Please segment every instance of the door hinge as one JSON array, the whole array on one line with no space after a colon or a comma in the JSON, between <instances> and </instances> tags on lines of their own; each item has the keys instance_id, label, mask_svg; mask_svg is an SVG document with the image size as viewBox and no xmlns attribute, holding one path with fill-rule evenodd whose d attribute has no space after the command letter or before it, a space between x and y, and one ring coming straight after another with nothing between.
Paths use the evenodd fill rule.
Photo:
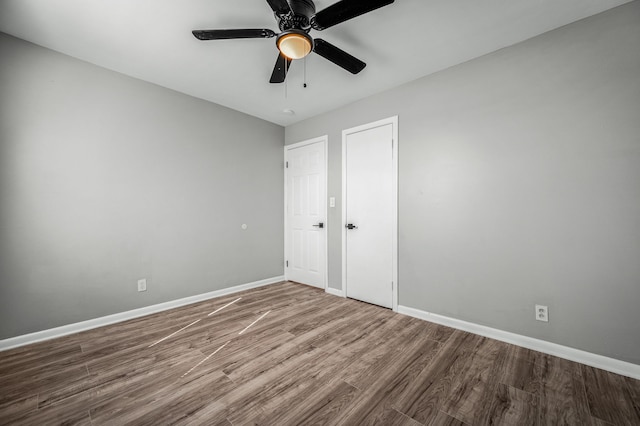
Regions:
<instances>
[{"instance_id":1,"label":"door hinge","mask_svg":"<svg viewBox=\"0 0 640 426\"><path fill-rule=\"evenodd\" d=\"M288 259L286 262L286 267L290 266L288 264Z\"/></svg>"},{"instance_id":2,"label":"door hinge","mask_svg":"<svg viewBox=\"0 0 640 426\"><path fill-rule=\"evenodd\" d=\"M286 161L286 168L290 167L289 166L288 161Z\"/></svg>"}]
</instances>

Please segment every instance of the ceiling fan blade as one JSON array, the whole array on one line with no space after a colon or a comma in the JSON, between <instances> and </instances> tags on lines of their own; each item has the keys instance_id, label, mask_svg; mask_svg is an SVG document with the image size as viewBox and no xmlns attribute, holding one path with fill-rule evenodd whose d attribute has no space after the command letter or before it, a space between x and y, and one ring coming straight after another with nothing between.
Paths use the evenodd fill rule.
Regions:
<instances>
[{"instance_id":1,"label":"ceiling fan blade","mask_svg":"<svg viewBox=\"0 0 640 426\"><path fill-rule=\"evenodd\" d=\"M218 29L214 30L196 30L192 31L193 35L200 40L214 40L233 39L256 38L271 38L277 35L275 32L269 29Z\"/></svg>"},{"instance_id":2,"label":"ceiling fan blade","mask_svg":"<svg viewBox=\"0 0 640 426\"><path fill-rule=\"evenodd\" d=\"M285 79L292 60L287 58L280 53L279 54L271 76L270 83L284 83Z\"/></svg>"},{"instance_id":3,"label":"ceiling fan blade","mask_svg":"<svg viewBox=\"0 0 640 426\"><path fill-rule=\"evenodd\" d=\"M330 43L317 38L314 40L315 44L314 52L353 74L357 74L366 67L366 63L365 63Z\"/></svg>"},{"instance_id":4,"label":"ceiling fan blade","mask_svg":"<svg viewBox=\"0 0 640 426\"><path fill-rule=\"evenodd\" d=\"M291 9L287 1L285 0L267 0L267 2L271 8L274 12L275 13L281 14L285 14L291 11Z\"/></svg>"},{"instance_id":5,"label":"ceiling fan blade","mask_svg":"<svg viewBox=\"0 0 640 426\"><path fill-rule=\"evenodd\" d=\"M341 0L317 13L312 17L311 22L312 27L317 30L323 30L330 27L385 6L392 4L395 0Z\"/></svg>"}]
</instances>

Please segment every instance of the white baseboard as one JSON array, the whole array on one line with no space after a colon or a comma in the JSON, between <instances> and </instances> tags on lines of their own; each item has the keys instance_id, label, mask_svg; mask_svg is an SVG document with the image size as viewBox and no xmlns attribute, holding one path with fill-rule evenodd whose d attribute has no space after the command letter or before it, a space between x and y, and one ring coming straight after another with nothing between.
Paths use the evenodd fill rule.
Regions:
<instances>
[{"instance_id":1,"label":"white baseboard","mask_svg":"<svg viewBox=\"0 0 640 426\"><path fill-rule=\"evenodd\" d=\"M325 292L335 296L341 297L345 297L344 291L328 287L325 290Z\"/></svg>"},{"instance_id":2,"label":"white baseboard","mask_svg":"<svg viewBox=\"0 0 640 426\"><path fill-rule=\"evenodd\" d=\"M179 307L246 290L260 287L284 281L284 276L280 276L235 286L210 292L153 305L128 311L80 322L32 333L1 340L0 341L0 351L6 350L83 331L100 327Z\"/></svg>"},{"instance_id":3,"label":"white baseboard","mask_svg":"<svg viewBox=\"0 0 640 426\"><path fill-rule=\"evenodd\" d=\"M398 313L410 316L430 322L458 329L537 351L569 360L618 374L640 380L640 365L635 364L595 354L569 347L485 326L404 306L398 306Z\"/></svg>"}]
</instances>

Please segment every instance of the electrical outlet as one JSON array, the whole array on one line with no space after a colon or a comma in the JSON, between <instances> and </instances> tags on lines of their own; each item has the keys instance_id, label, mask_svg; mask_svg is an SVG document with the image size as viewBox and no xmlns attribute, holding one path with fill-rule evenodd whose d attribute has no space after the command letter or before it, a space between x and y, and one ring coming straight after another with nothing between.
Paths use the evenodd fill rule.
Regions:
<instances>
[{"instance_id":1,"label":"electrical outlet","mask_svg":"<svg viewBox=\"0 0 640 426\"><path fill-rule=\"evenodd\" d=\"M145 279L139 279L137 283L138 287L138 292L142 292L147 290L147 280Z\"/></svg>"},{"instance_id":2,"label":"electrical outlet","mask_svg":"<svg viewBox=\"0 0 640 426\"><path fill-rule=\"evenodd\" d=\"M540 321L547 322L549 321L548 312L548 307L543 305L535 305L536 319L536 320Z\"/></svg>"}]
</instances>

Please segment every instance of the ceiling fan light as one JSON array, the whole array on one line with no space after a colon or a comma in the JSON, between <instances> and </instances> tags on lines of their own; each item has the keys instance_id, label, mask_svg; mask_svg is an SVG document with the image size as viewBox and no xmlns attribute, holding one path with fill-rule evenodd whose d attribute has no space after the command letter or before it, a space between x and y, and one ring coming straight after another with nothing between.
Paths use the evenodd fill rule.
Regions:
<instances>
[{"instance_id":1,"label":"ceiling fan light","mask_svg":"<svg viewBox=\"0 0 640 426\"><path fill-rule=\"evenodd\" d=\"M300 31L291 31L280 35L277 40L277 46L280 52L289 59L299 59L303 58L309 54L313 48L313 42L310 36L304 32Z\"/></svg>"}]
</instances>

